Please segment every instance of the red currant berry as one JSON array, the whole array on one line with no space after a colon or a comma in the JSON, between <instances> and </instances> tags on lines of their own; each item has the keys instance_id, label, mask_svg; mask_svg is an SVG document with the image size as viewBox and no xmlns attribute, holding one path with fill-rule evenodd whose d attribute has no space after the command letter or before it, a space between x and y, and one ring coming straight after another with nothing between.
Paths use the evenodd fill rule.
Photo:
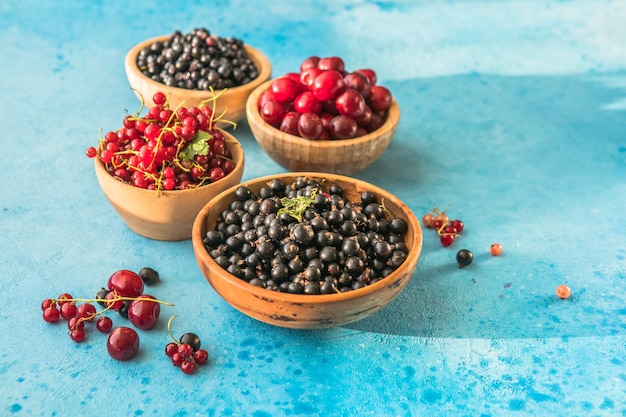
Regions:
<instances>
[{"instance_id":1,"label":"red currant berry","mask_svg":"<svg viewBox=\"0 0 626 417\"><path fill-rule=\"evenodd\" d=\"M454 236L449 234L445 234L440 236L440 241L443 246L446 247L451 246L454 241Z\"/></svg>"},{"instance_id":2,"label":"red currant berry","mask_svg":"<svg viewBox=\"0 0 626 417\"><path fill-rule=\"evenodd\" d=\"M495 243L491 245L490 249L490 253L494 256L500 256L502 253L502 245L498 243Z\"/></svg>"},{"instance_id":3,"label":"red currant berry","mask_svg":"<svg viewBox=\"0 0 626 417\"><path fill-rule=\"evenodd\" d=\"M464 227L464 223L460 220L458 219L456 219L451 221L451 226L455 228L459 234L463 231Z\"/></svg>"},{"instance_id":4,"label":"red currant berry","mask_svg":"<svg viewBox=\"0 0 626 417\"><path fill-rule=\"evenodd\" d=\"M68 320L76 316L77 314L77 309L76 305L72 302L68 303L64 303L60 305L60 314L63 319Z\"/></svg>"},{"instance_id":5,"label":"red currant berry","mask_svg":"<svg viewBox=\"0 0 626 417\"><path fill-rule=\"evenodd\" d=\"M59 321L60 317L60 313L56 306L52 305L52 306L46 308L43 312L43 320L49 323L55 323Z\"/></svg>"},{"instance_id":6,"label":"red currant berry","mask_svg":"<svg viewBox=\"0 0 626 417\"><path fill-rule=\"evenodd\" d=\"M85 303L78 306L77 312L77 316L86 320L89 321L93 320L96 314L96 309L94 305L90 303Z\"/></svg>"},{"instance_id":7,"label":"red currant berry","mask_svg":"<svg viewBox=\"0 0 626 417\"><path fill-rule=\"evenodd\" d=\"M139 337L135 330L127 327L118 327L113 329L109 335L107 341L107 350L110 356L115 359L121 361L126 361L131 359L135 356L139 349L140 345Z\"/></svg>"},{"instance_id":8,"label":"red currant berry","mask_svg":"<svg viewBox=\"0 0 626 417\"><path fill-rule=\"evenodd\" d=\"M72 295L68 293L64 293L60 295L59 295L57 299L58 305L61 306L66 303L71 302L73 299Z\"/></svg>"},{"instance_id":9,"label":"red currant berry","mask_svg":"<svg viewBox=\"0 0 626 417\"><path fill-rule=\"evenodd\" d=\"M430 228L434 227L434 217L432 213L426 213L422 218L422 223L425 227Z\"/></svg>"},{"instance_id":10,"label":"red currant berry","mask_svg":"<svg viewBox=\"0 0 626 417\"><path fill-rule=\"evenodd\" d=\"M181 363L180 367L183 373L188 374L193 374L196 370L197 366L193 361L185 360Z\"/></svg>"},{"instance_id":11,"label":"red currant berry","mask_svg":"<svg viewBox=\"0 0 626 417\"><path fill-rule=\"evenodd\" d=\"M208 360L208 353L205 349L200 349L195 352L194 351L193 357L194 361L199 365L201 365L205 364Z\"/></svg>"},{"instance_id":12,"label":"red currant berry","mask_svg":"<svg viewBox=\"0 0 626 417\"><path fill-rule=\"evenodd\" d=\"M111 330L113 325L112 321L109 317L103 316L96 321L96 329L102 333L109 333Z\"/></svg>"},{"instance_id":13,"label":"red currant berry","mask_svg":"<svg viewBox=\"0 0 626 417\"><path fill-rule=\"evenodd\" d=\"M165 348L165 352L168 357L172 358L173 354L178 352L178 344L171 342L172 343L168 343Z\"/></svg>"},{"instance_id":14,"label":"red currant berry","mask_svg":"<svg viewBox=\"0 0 626 417\"><path fill-rule=\"evenodd\" d=\"M93 147L88 147L85 152L87 157L91 158L95 158L97 156L97 152L96 148L92 146Z\"/></svg>"},{"instance_id":15,"label":"red currant berry","mask_svg":"<svg viewBox=\"0 0 626 417\"><path fill-rule=\"evenodd\" d=\"M68 328L70 331L73 330L80 329L80 330L84 329L84 320L78 317L72 317L68 322Z\"/></svg>"},{"instance_id":16,"label":"red currant berry","mask_svg":"<svg viewBox=\"0 0 626 417\"><path fill-rule=\"evenodd\" d=\"M53 300L49 299L44 299L41 305L42 312L43 311L47 308L55 305L55 303Z\"/></svg>"},{"instance_id":17,"label":"red currant berry","mask_svg":"<svg viewBox=\"0 0 626 417\"><path fill-rule=\"evenodd\" d=\"M121 296L114 291L111 291L106 294L105 299L106 300L105 305L109 308L113 310L119 310L123 305L123 300L117 299Z\"/></svg>"},{"instance_id":18,"label":"red currant berry","mask_svg":"<svg viewBox=\"0 0 626 417\"><path fill-rule=\"evenodd\" d=\"M156 92L153 96L153 101L156 106L162 106L164 105L166 101L166 97L164 93L160 92Z\"/></svg>"},{"instance_id":19,"label":"red currant berry","mask_svg":"<svg viewBox=\"0 0 626 417\"><path fill-rule=\"evenodd\" d=\"M82 329L75 329L70 332L70 338L74 341L78 343L79 343L85 340L85 331Z\"/></svg>"},{"instance_id":20,"label":"red currant berry","mask_svg":"<svg viewBox=\"0 0 626 417\"><path fill-rule=\"evenodd\" d=\"M192 356L194 351L193 350L192 346L186 343L183 343L179 345L177 350L179 354L183 356L184 358L188 358Z\"/></svg>"},{"instance_id":21,"label":"red currant berry","mask_svg":"<svg viewBox=\"0 0 626 417\"><path fill-rule=\"evenodd\" d=\"M171 359L172 362L174 366L180 367L181 365L185 360L185 358L180 353L176 352L172 354Z\"/></svg>"}]
</instances>

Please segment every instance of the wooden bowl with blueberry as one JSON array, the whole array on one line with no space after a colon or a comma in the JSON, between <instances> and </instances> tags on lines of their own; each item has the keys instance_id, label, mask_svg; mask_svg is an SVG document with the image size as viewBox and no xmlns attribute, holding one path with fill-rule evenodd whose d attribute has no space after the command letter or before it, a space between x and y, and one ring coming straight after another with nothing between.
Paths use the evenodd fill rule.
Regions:
<instances>
[{"instance_id":1,"label":"wooden bowl with blueberry","mask_svg":"<svg viewBox=\"0 0 626 417\"><path fill-rule=\"evenodd\" d=\"M290 73L262 84L251 93L246 104L246 114L252 133L264 151L278 164L289 171L313 171L349 175L363 170L381 156L392 140L400 120L400 108L389 89L377 83L376 74L372 69L364 69L348 72L342 59L338 57L310 57L302 62L299 73Z\"/></svg>"},{"instance_id":2,"label":"wooden bowl with blueberry","mask_svg":"<svg viewBox=\"0 0 626 417\"><path fill-rule=\"evenodd\" d=\"M264 54L239 39L227 37L211 36L208 30L201 28L184 34L179 31L140 42L131 48L125 58L125 70L130 85L140 100L144 100L149 107L154 104L150 100L156 92L164 92L172 108L182 104L186 106L197 106L204 101L217 97L215 115L223 115L222 119L231 122L239 122L245 115L245 102L250 93L262 83L269 79L271 72L271 64ZM223 128L228 123L220 123Z\"/></svg>"},{"instance_id":3,"label":"wooden bowl with blueberry","mask_svg":"<svg viewBox=\"0 0 626 417\"><path fill-rule=\"evenodd\" d=\"M193 225L192 242L197 263L206 280L223 299L237 310L261 322L286 328L314 329L340 326L370 316L390 303L405 287L415 273L422 246L422 230L412 211L399 199L381 188L360 180L335 174L301 172L278 174L245 181L222 192L203 207Z\"/></svg>"}]
</instances>

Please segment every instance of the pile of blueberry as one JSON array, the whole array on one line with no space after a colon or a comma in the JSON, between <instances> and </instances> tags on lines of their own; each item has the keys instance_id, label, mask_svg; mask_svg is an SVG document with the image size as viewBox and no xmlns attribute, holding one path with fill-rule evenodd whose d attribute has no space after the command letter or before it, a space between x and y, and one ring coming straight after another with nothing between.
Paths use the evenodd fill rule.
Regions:
<instances>
[{"instance_id":1,"label":"pile of blueberry","mask_svg":"<svg viewBox=\"0 0 626 417\"><path fill-rule=\"evenodd\" d=\"M193 30L186 34L176 31L163 42L157 41L140 51L137 58L137 64L142 73L152 79L165 85L193 90L208 90L212 88L216 90L235 87L246 84L258 76L258 70L252 60L248 57L242 40L235 38L212 37L207 29L200 28Z\"/></svg>"},{"instance_id":2,"label":"pile of blueberry","mask_svg":"<svg viewBox=\"0 0 626 417\"><path fill-rule=\"evenodd\" d=\"M279 179L274 179L254 193L248 187L240 186L235 190L234 201L218 217L215 228L207 232L203 240L205 247L216 263L229 272L253 285L275 291L299 294L334 294L358 289L379 281L397 269L406 259L409 249L403 240L408 228L406 221L390 212L373 192L361 192L359 201L353 202L344 197L341 186L324 182L324 187L316 180L301 175L292 183L286 183Z\"/></svg>"}]
</instances>

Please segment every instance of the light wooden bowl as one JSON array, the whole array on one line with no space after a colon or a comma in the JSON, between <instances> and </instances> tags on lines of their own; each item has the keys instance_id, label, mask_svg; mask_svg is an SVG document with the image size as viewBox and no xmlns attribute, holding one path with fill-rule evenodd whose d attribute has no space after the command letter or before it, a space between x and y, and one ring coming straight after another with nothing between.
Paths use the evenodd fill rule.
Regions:
<instances>
[{"instance_id":1,"label":"light wooden bowl","mask_svg":"<svg viewBox=\"0 0 626 417\"><path fill-rule=\"evenodd\" d=\"M325 179L327 184L337 184L344 188L344 195L352 201L357 201L363 191L371 191L384 201L385 206L395 215L404 218L409 226L404 240L409 250L407 258L400 267L388 276L375 283L360 289L337 294L317 295L293 294L272 291L255 286L229 273L214 261L204 246L203 240L208 230L213 230L219 215L235 199L234 193L238 186L231 187L207 203L199 213L193 227L192 242L197 263L206 279L219 295L234 308L257 320L280 327L307 329L325 328L339 326L362 319L380 310L394 299L402 290L412 277L417 265L422 246L422 231L419 223L412 211L400 200L388 192L366 182L343 176L321 173L302 172L272 175L240 183L255 192L275 177L287 182L291 182L301 175L316 179Z\"/></svg>"},{"instance_id":2,"label":"light wooden bowl","mask_svg":"<svg viewBox=\"0 0 626 417\"><path fill-rule=\"evenodd\" d=\"M286 133L272 126L263 120L258 109L258 98L269 86L272 81L267 81L255 89L248 98L246 105L246 116L253 135L264 151L278 164L289 171L309 171L333 173L343 175L350 175L364 169L381 156L393 138L400 119L400 107L394 98L385 121L379 129L366 135L354 139L332 140L310 140Z\"/></svg>"},{"instance_id":3,"label":"light wooden bowl","mask_svg":"<svg viewBox=\"0 0 626 417\"><path fill-rule=\"evenodd\" d=\"M142 236L156 240L175 241L190 239L192 234L192 227L197 214L207 202L226 189L240 183L244 169L244 152L239 142L227 132L223 132L226 139L226 147L231 151L235 167L233 171L219 181L193 189L165 191L160 192L139 188L116 179L107 171L104 165L98 158L94 158L94 162L96 175L103 192L111 204L131 230Z\"/></svg>"},{"instance_id":4,"label":"light wooden bowl","mask_svg":"<svg viewBox=\"0 0 626 417\"><path fill-rule=\"evenodd\" d=\"M172 110L184 101L187 107L197 106L203 101L213 97L210 91L194 90L168 86L162 83L153 80L142 73L137 66L137 57L141 50L156 41L166 41L171 35L165 35L143 41L130 49L125 58L125 70L130 86L141 101L142 97L148 107L154 106L152 98L156 92L163 92L166 96ZM244 48L250 58L257 67L259 74L257 78L244 85L223 90L216 90L215 95L220 94L216 102L215 114L219 115L226 111L224 119L233 122L239 122L245 115L245 108L246 100L251 92L262 83L269 79L271 72L271 64L264 54L249 45L244 44Z\"/></svg>"}]
</instances>

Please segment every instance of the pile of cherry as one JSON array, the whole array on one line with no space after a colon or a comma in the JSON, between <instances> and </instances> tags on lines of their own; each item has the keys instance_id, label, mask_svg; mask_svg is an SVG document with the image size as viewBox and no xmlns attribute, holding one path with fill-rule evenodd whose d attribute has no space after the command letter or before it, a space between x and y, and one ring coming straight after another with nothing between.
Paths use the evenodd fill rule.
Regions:
<instances>
[{"instance_id":1,"label":"pile of cherry","mask_svg":"<svg viewBox=\"0 0 626 417\"><path fill-rule=\"evenodd\" d=\"M339 57L328 57L320 58L312 55L301 63L299 73L288 73L272 81L268 89L261 94L257 104L262 118L271 125L289 134L313 140L348 139L362 136L379 128L385 122L386 114L392 102L392 95L386 87L377 84L377 74L371 69L362 69L350 72L346 70L344 61Z\"/></svg>"},{"instance_id":2,"label":"pile of cherry","mask_svg":"<svg viewBox=\"0 0 626 417\"><path fill-rule=\"evenodd\" d=\"M107 283L107 288L102 288L92 299L76 298L66 292L55 298L46 298L41 305L44 321L51 323L66 321L70 338L78 343L86 340L89 323L95 323L95 328L101 333L108 334L106 345L108 354L116 360L125 361L132 359L137 353L140 347L139 335L135 329L150 330L157 324L160 315L161 305L173 306L173 304L160 300L144 292L145 285L155 285L160 279L158 272L146 266L137 273L126 269L118 270L111 275ZM179 367L186 374L194 373L198 365L206 363L208 359L208 352L200 348L200 338L192 333L186 333L178 340L174 339L170 330L173 315L168 323L168 333L174 342L166 344L165 353L171 359L173 364ZM133 327L125 325L114 327L112 318L106 313L117 312L119 317L130 322ZM96 304L102 307L98 310ZM174 346L177 352L173 352Z\"/></svg>"},{"instance_id":3,"label":"pile of cherry","mask_svg":"<svg viewBox=\"0 0 626 417\"><path fill-rule=\"evenodd\" d=\"M215 116L211 105L218 96L214 97L197 107L188 107L181 106L170 110L165 94L158 92L153 95L155 106L149 109L146 115L140 116L142 109L134 115L124 116L122 127L115 131L109 131L99 140L98 147L88 147L85 154L91 158L98 157L105 165L109 173L120 180L140 188L162 190L179 190L197 187L218 181L230 173L235 166L222 131L216 127L217 121L227 122Z\"/></svg>"}]
</instances>

